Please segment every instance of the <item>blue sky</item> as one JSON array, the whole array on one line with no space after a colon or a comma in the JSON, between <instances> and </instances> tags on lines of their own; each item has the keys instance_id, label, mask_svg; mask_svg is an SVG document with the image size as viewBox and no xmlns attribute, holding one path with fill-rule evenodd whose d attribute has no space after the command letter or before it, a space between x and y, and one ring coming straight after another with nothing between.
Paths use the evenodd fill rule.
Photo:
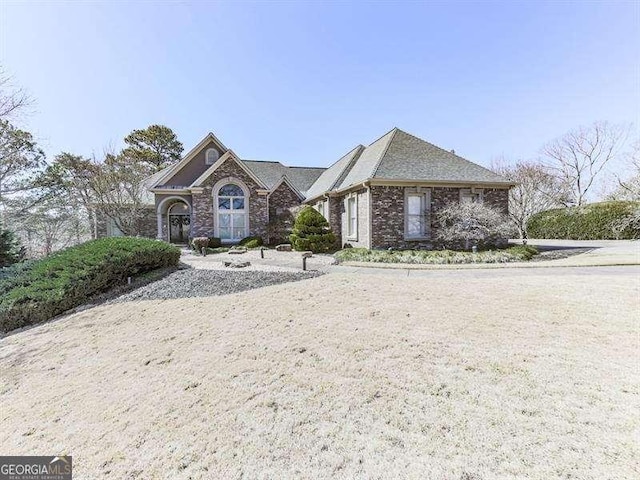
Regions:
<instances>
[{"instance_id":1,"label":"blue sky","mask_svg":"<svg viewBox=\"0 0 640 480\"><path fill-rule=\"evenodd\" d=\"M243 158L277 160L290 165L328 165L359 143L369 143L396 126L484 165L501 154L513 159L534 157L543 143L579 125L602 120L640 124L640 4L636 2L407 2L228 2L125 2L93 3L68 2L16 3L0 2L0 63L36 100L32 114L21 119L21 125L34 133L50 157L63 150L85 155L100 154L106 146L120 147L122 138L133 129L160 122L174 128L187 151L210 130Z\"/></svg>"}]
</instances>

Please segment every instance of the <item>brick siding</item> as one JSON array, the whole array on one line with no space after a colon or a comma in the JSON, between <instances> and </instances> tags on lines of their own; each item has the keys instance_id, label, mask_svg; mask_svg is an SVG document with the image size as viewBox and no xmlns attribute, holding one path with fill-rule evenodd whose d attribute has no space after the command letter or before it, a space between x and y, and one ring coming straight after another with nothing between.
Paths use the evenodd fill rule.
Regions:
<instances>
[{"instance_id":1,"label":"brick siding","mask_svg":"<svg viewBox=\"0 0 640 480\"><path fill-rule=\"evenodd\" d=\"M446 205L459 202L461 188L445 187L431 187L431 212L430 216L431 240L427 241L423 240L415 241L405 240L404 209L405 187L391 186L371 186L372 217L371 248L436 248L440 246L434 239L438 229L437 214ZM483 198L484 204L508 214L508 189L483 189Z\"/></svg>"},{"instance_id":2,"label":"brick siding","mask_svg":"<svg viewBox=\"0 0 640 480\"><path fill-rule=\"evenodd\" d=\"M228 159L213 172L211 176L203 182L203 192L192 194L193 209L194 215L192 219L192 236L214 236L214 215L212 187L220 180L228 177L239 180L248 188L249 194L248 202L249 230L248 235L261 237L267 239L267 224L268 220L267 199L266 195L258 195L256 190L261 188L233 159Z\"/></svg>"}]
</instances>

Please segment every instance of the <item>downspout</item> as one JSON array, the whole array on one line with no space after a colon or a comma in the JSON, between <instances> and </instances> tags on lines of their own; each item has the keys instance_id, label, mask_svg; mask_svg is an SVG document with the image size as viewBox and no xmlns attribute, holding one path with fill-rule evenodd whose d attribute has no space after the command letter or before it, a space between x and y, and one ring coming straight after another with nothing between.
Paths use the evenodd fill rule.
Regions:
<instances>
[{"instance_id":1,"label":"downspout","mask_svg":"<svg viewBox=\"0 0 640 480\"><path fill-rule=\"evenodd\" d=\"M372 198L371 185L367 185L368 201L368 212L369 230L368 249L371 250L373 243L373 202Z\"/></svg>"}]
</instances>

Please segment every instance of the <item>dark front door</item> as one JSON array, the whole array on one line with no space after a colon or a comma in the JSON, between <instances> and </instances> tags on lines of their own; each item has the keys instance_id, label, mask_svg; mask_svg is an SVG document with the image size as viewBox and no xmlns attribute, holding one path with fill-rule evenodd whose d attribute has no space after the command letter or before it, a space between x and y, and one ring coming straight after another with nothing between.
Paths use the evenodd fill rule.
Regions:
<instances>
[{"instance_id":1,"label":"dark front door","mask_svg":"<svg viewBox=\"0 0 640 480\"><path fill-rule=\"evenodd\" d=\"M170 243L187 243L189 234L190 215L174 214L169 215L170 231Z\"/></svg>"}]
</instances>

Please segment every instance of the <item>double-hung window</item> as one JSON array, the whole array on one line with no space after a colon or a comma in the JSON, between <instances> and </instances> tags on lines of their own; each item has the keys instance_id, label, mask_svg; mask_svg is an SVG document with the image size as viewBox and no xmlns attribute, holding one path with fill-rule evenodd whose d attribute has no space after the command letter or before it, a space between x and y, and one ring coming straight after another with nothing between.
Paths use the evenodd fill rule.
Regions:
<instances>
[{"instance_id":1,"label":"double-hung window","mask_svg":"<svg viewBox=\"0 0 640 480\"><path fill-rule=\"evenodd\" d=\"M480 191L469 189L462 189L460 192L460 203L482 203L482 192Z\"/></svg>"},{"instance_id":2,"label":"double-hung window","mask_svg":"<svg viewBox=\"0 0 640 480\"><path fill-rule=\"evenodd\" d=\"M357 238L357 226L358 222L357 201L357 197L354 195L347 198L347 229L348 237L353 239Z\"/></svg>"},{"instance_id":3,"label":"double-hung window","mask_svg":"<svg viewBox=\"0 0 640 480\"><path fill-rule=\"evenodd\" d=\"M407 191L405 195L405 237L408 239L423 239L428 237L430 232L430 193L428 190Z\"/></svg>"},{"instance_id":4,"label":"double-hung window","mask_svg":"<svg viewBox=\"0 0 640 480\"><path fill-rule=\"evenodd\" d=\"M327 217L326 210L326 203L325 201L321 201L316 204L316 208L318 212L326 218Z\"/></svg>"}]
</instances>

